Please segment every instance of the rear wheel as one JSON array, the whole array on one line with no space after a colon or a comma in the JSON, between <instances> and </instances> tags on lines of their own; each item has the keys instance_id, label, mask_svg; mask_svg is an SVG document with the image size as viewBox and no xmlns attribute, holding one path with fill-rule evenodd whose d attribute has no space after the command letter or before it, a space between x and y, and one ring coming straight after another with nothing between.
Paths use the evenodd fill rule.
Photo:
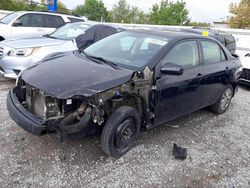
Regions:
<instances>
[{"instance_id":1,"label":"rear wheel","mask_svg":"<svg viewBox=\"0 0 250 188\"><path fill-rule=\"evenodd\" d=\"M231 102L231 100L233 96L233 88L232 86L228 86L224 91L222 95L215 104L210 107L211 111L216 112L214 113L220 114L224 113L228 108Z\"/></svg>"},{"instance_id":2,"label":"rear wheel","mask_svg":"<svg viewBox=\"0 0 250 188\"><path fill-rule=\"evenodd\" d=\"M115 110L108 119L104 127L102 134L101 143L103 151L108 155L109 155L116 158L120 157L129 151L132 147L135 141L139 134L140 128L140 121L141 123L140 117L136 109L133 108L128 106L123 106Z\"/></svg>"}]
</instances>

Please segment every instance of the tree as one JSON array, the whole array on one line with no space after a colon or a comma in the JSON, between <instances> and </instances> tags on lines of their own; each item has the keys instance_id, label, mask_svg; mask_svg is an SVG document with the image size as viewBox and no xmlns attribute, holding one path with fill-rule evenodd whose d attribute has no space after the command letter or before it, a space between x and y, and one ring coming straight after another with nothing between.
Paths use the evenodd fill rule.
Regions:
<instances>
[{"instance_id":1,"label":"tree","mask_svg":"<svg viewBox=\"0 0 250 188\"><path fill-rule=\"evenodd\" d=\"M125 1L127 0L119 0L117 4L113 6L113 9L111 11L112 19L111 17L112 22L121 23L121 22L126 23L130 23L131 21L130 15L131 17L130 12L130 5Z\"/></svg>"},{"instance_id":2,"label":"tree","mask_svg":"<svg viewBox=\"0 0 250 188\"><path fill-rule=\"evenodd\" d=\"M129 23L144 24L149 23L149 15L145 13L137 7L136 6L132 6L132 7L128 4L126 0L119 0L117 4L115 5L114 6L110 13L111 15L111 20L112 22L121 23Z\"/></svg>"},{"instance_id":3,"label":"tree","mask_svg":"<svg viewBox=\"0 0 250 188\"><path fill-rule=\"evenodd\" d=\"M149 23L149 15L140 10L138 7L133 6L133 8L132 6L129 12L128 17L130 21L129 23L141 24L145 24Z\"/></svg>"},{"instance_id":4,"label":"tree","mask_svg":"<svg viewBox=\"0 0 250 188\"><path fill-rule=\"evenodd\" d=\"M233 15L229 18L229 26L233 28L250 28L250 0L241 0L239 4L234 3L230 4L229 8L229 12Z\"/></svg>"},{"instance_id":5,"label":"tree","mask_svg":"<svg viewBox=\"0 0 250 188\"><path fill-rule=\"evenodd\" d=\"M161 5L156 4L152 7L150 15L150 22L151 24L168 25L188 25L188 24L190 21L188 17L189 12L188 11L186 8L186 3L182 1L172 2L167 1L169 0L162 0L160 4Z\"/></svg>"},{"instance_id":6,"label":"tree","mask_svg":"<svg viewBox=\"0 0 250 188\"><path fill-rule=\"evenodd\" d=\"M27 1L21 0L0 0L0 5L1 9L13 11L25 10L29 9L29 5Z\"/></svg>"},{"instance_id":7,"label":"tree","mask_svg":"<svg viewBox=\"0 0 250 188\"><path fill-rule=\"evenodd\" d=\"M87 17L89 20L96 21L110 21L110 20L107 9L106 8L101 0L85 0L84 4L82 5L78 5L74 11L72 11L76 14L82 15Z\"/></svg>"},{"instance_id":8,"label":"tree","mask_svg":"<svg viewBox=\"0 0 250 188\"><path fill-rule=\"evenodd\" d=\"M43 10L47 10L47 5L45 4L45 0L41 0L40 3L35 2L35 1L17 0L0 0L0 5L1 9L14 11L27 10L38 10L42 11ZM70 13L70 9L69 11L66 6L61 2L59 0L58 5L58 12L65 13Z\"/></svg>"}]
</instances>

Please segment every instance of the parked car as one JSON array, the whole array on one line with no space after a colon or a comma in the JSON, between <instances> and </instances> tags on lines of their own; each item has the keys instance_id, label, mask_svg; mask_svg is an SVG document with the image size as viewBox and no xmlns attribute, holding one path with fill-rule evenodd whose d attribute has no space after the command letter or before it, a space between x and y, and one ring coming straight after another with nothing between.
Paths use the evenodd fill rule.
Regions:
<instances>
[{"instance_id":1,"label":"parked car","mask_svg":"<svg viewBox=\"0 0 250 188\"><path fill-rule=\"evenodd\" d=\"M99 40L113 34L119 31L115 28L107 25L101 24L96 24L85 22L78 22L76 23L69 23L61 27L51 34L40 37L25 38L4 40L5 41L0 42L0 73L6 77L16 79L19 73L27 68L56 53L64 52L69 51L74 51L78 49L83 50L90 45Z\"/></svg>"},{"instance_id":2,"label":"parked car","mask_svg":"<svg viewBox=\"0 0 250 188\"><path fill-rule=\"evenodd\" d=\"M64 137L72 135L87 135L102 131L101 142L103 151L110 156L119 157L126 153L133 145L139 133L141 126L151 128L208 106L214 113L223 114L228 108L232 98L237 90L237 83L240 75L241 65L240 60L234 58L226 48L214 39L193 34L176 32L142 31L125 31L108 37L90 46L82 52L77 51L68 53L49 59L38 65L25 70L20 76L14 89L9 92L7 101L8 111L15 122L25 130L35 135L42 135L52 133L58 133Z\"/></svg>"},{"instance_id":3,"label":"parked car","mask_svg":"<svg viewBox=\"0 0 250 188\"><path fill-rule=\"evenodd\" d=\"M49 12L27 11L18 11L9 14L0 20L0 41L7 39L22 37L41 36L52 32L57 28L61 27L62 26L66 23L71 22L87 21L87 18L83 17L79 17L70 15L55 13Z\"/></svg>"},{"instance_id":4,"label":"parked car","mask_svg":"<svg viewBox=\"0 0 250 188\"><path fill-rule=\"evenodd\" d=\"M208 28L200 28L195 27L191 29L181 29L181 31L193 33L203 35L201 34L207 33L207 35L216 39L222 43L229 51L232 55L236 55L236 42L235 37L231 34L224 32L216 30L215 30Z\"/></svg>"},{"instance_id":5,"label":"parked car","mask_svg":"<svg viewBox=\"0 0 250 188\"><path fill-rule=\"evenodd\" d=\"M240 80L240 84L241 82L242 84L250 86L250 53L248 53L244 56L246 57L241 58L241 60L243 67L242 75Z\"/></svg>"}]
</instances>

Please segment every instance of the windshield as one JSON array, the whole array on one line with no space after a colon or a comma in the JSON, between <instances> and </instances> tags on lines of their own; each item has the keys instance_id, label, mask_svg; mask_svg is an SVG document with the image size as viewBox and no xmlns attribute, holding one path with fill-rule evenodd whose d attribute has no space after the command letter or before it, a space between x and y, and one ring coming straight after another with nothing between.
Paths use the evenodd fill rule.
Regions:
<instances>
[{"instance_id":1,"label":"windshield","mask_svg":"<svg viewBox=\"0 0 250 188\"><path fill-rule=\"evenodd\" d=\"M8 24L14 19L20 15L20 13L16 12L12 13L11 13L6 16L0 20L0 23Z\"/></svg>"},{"instance_id":2,"label":"windshield","mask_svg":"<svg viewBox=\"0 0 250 188\"><path fill-rule=\"evenodd\" d=\"M82 23L83 24L76 23L72 24L70 23L61 27L51 34L49 36L54 38L66 40L70 40L74 39L78 36L85 33L86 29L90 28L89 27L89 25Z\"/></svg>"},{"instance_id":3,"label":"windshield","mask_svg":"<svg viewBox=\"0 0 250 188\"><path fill-rule=\"evenodd\" d=\"M108 37L92 45L83 51L88 55L102 58L115 63L121 66L129 69L136 70L145 66L157 52L159 52L162 47L168 43L168 38L161 37L156 35L151 35L137 32L125 31Z\"/></svg>"}]
</instances>

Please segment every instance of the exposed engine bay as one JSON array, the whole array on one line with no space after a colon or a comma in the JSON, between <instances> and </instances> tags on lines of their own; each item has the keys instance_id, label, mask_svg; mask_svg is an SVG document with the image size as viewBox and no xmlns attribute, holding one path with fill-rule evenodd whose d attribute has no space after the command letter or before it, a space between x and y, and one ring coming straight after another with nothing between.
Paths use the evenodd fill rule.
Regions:
<instances>
[{"instance_id":1,"label":"exposed engine bay","mask_svg":"<svg viewBox=\"0 0 250 188\"><path fill-rule=\"evenodd\" d=\"M93 124L97 125L101 127L105 122L105 121L111 114L114 111L119 107L125 105L133 107L138 110L139 113L143 118L145 125L150 118L151 111L154 111L153 104L149 104L149 97L155 97L152 91L153 79L153 72L147 66L143 72L135 72L130 81L119 86L106 91L94 91L96 94L89 96L85 96L75 95L65 99L59 99L26 83L20 77L17 83L17 86L14 91L20 103L32 114L38 117L42 120L43 124L47 126L47 133L58 132L58 131L64 134L74 134Z\"/></svg>"}]
</instances>

